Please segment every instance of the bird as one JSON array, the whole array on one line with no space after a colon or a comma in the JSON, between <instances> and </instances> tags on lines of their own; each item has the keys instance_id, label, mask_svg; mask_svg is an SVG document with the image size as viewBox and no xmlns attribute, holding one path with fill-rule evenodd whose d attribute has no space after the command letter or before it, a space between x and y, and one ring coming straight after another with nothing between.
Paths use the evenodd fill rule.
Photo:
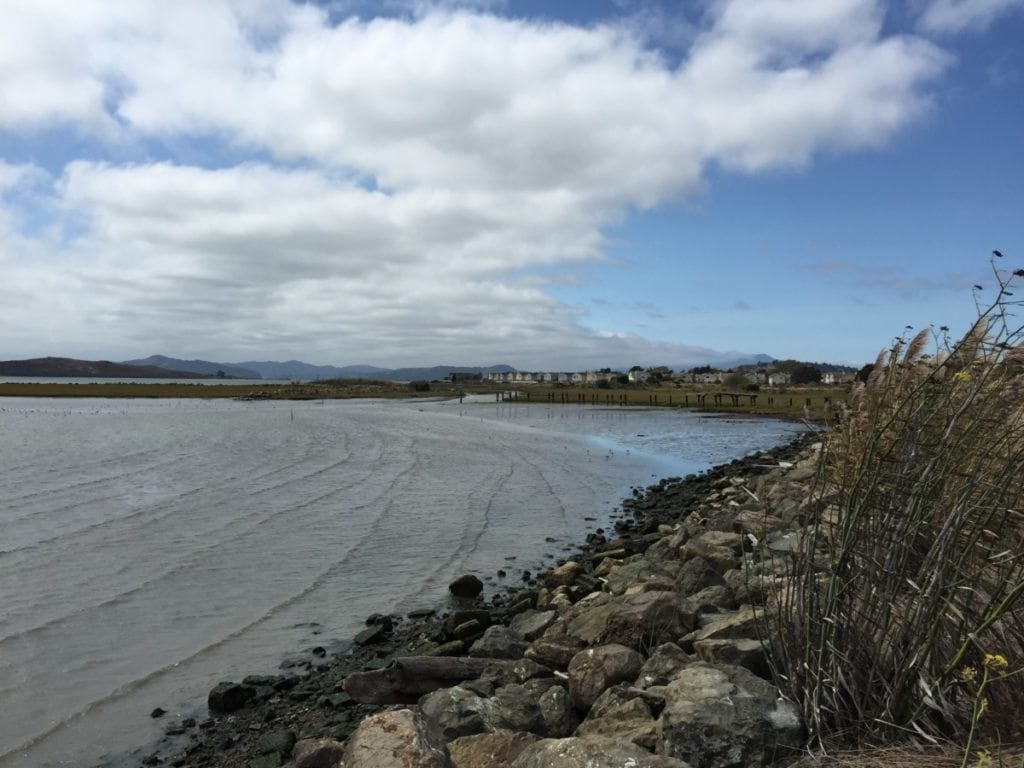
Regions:
<instances>
[{"instance_id":1,"label":"bird","mask_svg":"<svg viewBox=\"0 0 1024 768\"><path fill-rule=\"evenodd\" d=\"M1003 254L998 250L993 250L993 255L998 258L1002 258Z\"/></svg>"}]
</instances>

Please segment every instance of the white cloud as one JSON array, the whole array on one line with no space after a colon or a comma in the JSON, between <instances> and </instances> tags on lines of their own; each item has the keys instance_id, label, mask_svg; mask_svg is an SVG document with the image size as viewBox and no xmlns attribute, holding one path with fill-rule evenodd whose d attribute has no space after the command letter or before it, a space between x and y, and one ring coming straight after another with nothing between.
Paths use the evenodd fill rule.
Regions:
<instances>
[{"instance_id":1,"label":"white cloud","mask_svg":"<svg viewBox=\"0 0 1024 768\"><path fill-rule=\"evenodd\" d=\"M980 31L986 29L998 18L1012 12L1024 9L1024 0L933 0L921 16L921 26L930 32L949 33L957 33L965 30Z\"/></svg>"},{"instance_id":2,"label":"white cloud","mask_svg":"<svg viewBox=\"0 0 1024 768\"><path fill-rule=\"evenodd\" d=\"M567 354L594 365L673 360L689 351L583 327L579 316L552 297L539 269L603 259L603 230L631 210L685 197L701 187L703 170L712 162L746 171L801 165L822 151L876 146L886 141L928 107L928 87L948 65L942 52L918 37L882 37L879 5L869 0L733 0L717 3L680 65L669 64L630 25L579 27L455 11L432 11L400 19L347 20L333 27L323 9L276 0L185 0L175 3L38 0L0 26L0 129L20 135L71 127L112 147L169 147L199 139L250 160L231 167L200 168L171 160L77 161L66 165L47 202L61 212L53 234L2 233L5 269L15 263L23 297L4 319L6 342L29 345L33 326L43 323L80 348L133 356L157 351L186 356L290 356L296 349L323 362L472 362L499 358L521 365L552 365ZM15 172L0 164L0 186Z\"/></svg>"}]
</instances>

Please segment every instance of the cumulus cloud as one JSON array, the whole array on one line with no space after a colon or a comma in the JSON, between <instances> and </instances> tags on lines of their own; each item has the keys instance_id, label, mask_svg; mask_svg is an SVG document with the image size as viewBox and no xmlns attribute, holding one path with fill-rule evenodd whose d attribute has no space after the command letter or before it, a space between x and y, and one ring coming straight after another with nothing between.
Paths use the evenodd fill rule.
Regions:
<instances>
[{"instance_id":1,"label":"cumulus cloud","mask_svg":"<svg viewBox=\"0 0 1024 768\"><path fill-rule=\"evenodd\" d=\"M980 31L990 26L996 19L1010 12L1024 10L1024 0L934 0L926 8L921 17L921 26L931 32L954 33L966 30Z\"/></svg>"},{"instance_id":2,"label":"cumulus cloud","mask_svg":"<svg viewBox=\"0 0 1024 768\"><path fill-rule=\"evenodd\" d=\"M46 194L51 226L46 235L9 225L0 244L6 269L16 263L23 297L4 319L7 343L29 345L32 325L46 321L81 350L244 357L302 354L323 362L412 363L506 359L520 365L655 363L693 352L583 325L578 314L552 297L547 276L560 266L604 260L604 230L630 212L686 197L700 188L705 169L713 163L747 172L806 164L819 152L879 146L929 107L929 87L949 63L944 53L921 38L883 35L881 5L870 0L722 0L714 4L678 63L663 56L633 22L580 27L435 6L398 18L337 18L318 6L275 0L183 0L174 4L37 1L0 25L0 130L21 137L67 128L96 140L96 155L54 170ZM237 160L200 167L175 158L174 145L199 141ZM126 144L142 148L130 165L117 159ZM0 164L0 188L17 173Z\"/></svg>"}]
</instances>

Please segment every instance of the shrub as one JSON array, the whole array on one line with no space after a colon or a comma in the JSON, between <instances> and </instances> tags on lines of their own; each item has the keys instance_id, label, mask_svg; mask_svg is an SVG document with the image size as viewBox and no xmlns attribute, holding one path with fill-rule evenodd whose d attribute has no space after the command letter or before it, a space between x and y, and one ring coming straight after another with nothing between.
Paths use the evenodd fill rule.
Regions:
<instances>
[{"instance_id":1,"label":"shrub","mask_svg":"<svg viewBox=\"0 0 1024 768\"><path fill-rule=\"evenodd\" d=\"M431 390L431 386L429 382L425 380L416 380L409 383L409 388L414 392L428 392Z\"/></svg>"},{"instance_id":2,"label":"shrub","mask_svg":"<svg viewBox=\"0 0 1024 768\"><path fill-rule=\"evenodd\" d=\"M785 587L777 589L770 631L776 642L774 665L782 692L800 704L812 736L821 742L842 735L859 741L893 732L914 734L932 741L951 736L969 743L975 734L1020 737L1019 701L1024 700L1024 615L1024 347L1024 329L1013 323L1011 281L1024 272L1004 273L992 261L999 293L958 343L926 331L881 353L866 382L855 390L850 413L825 441L801 553L774 566ZM990 669L993 656L1009 662L986 680L984 709L979 716L977 688L969 670ZM927 357L922 353L933 338L937 354Z\"/></svg>"}]
</instances>

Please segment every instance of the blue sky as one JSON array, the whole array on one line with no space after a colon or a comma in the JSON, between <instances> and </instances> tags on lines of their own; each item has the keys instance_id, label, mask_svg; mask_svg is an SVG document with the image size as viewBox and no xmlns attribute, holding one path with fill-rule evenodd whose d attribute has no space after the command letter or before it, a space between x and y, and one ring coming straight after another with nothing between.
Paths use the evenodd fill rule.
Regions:
<instances>
[{"instance_id":1,"label":"blue sky","mask_svg":"<svg viewBox=\"0 0 1024 768\"><path fill-rule=\"evenodd\" d=\"M122 360L154 353L226 361L296 358L318 363L397 365L508 363L524 369L715 363L739 352L854 364L867 362L907 325L966 327L975 313L971 285L993 286L988 257L998 247L1011 270L1024 265L1024 0L759 0L555 2L333 2L298 4L283 0L188 0L178 3L16 1L4 5L0 53L0 359L54 355Z\"/></svg>"}]
</instances>

